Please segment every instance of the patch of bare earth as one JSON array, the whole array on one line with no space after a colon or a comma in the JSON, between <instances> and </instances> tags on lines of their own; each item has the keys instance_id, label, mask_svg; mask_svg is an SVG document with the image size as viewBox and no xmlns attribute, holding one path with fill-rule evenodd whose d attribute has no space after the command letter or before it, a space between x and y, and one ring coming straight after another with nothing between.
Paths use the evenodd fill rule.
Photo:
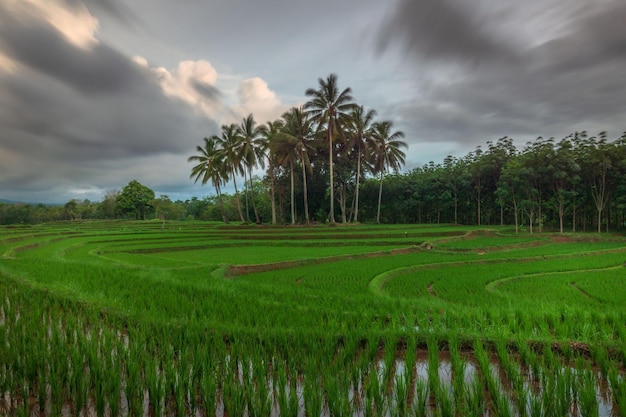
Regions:
<instances>
[{"instance_id":1,"label":"patch of bare earth","mask_svg":"<svg viewBox=\"0 0 626 417\"><path fill-rule=\"evenodd\" d=\"M402 248L376 252L372 252L361 254L350 254L311 259L284 261L271 263L244 265L233 265L229 266L225 276L234 277L239 275L285 269L301 266L315 265L334 262L351 259L365 259L388 256L392 256L417 252L421 250L417 248Z\"/></svg>"}]
</instances>

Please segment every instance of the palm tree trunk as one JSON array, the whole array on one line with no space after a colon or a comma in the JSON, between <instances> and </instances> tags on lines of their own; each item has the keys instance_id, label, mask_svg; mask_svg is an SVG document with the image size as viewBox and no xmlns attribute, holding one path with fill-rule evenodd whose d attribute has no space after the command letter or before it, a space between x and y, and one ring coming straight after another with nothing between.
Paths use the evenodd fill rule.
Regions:
<instances>
[{"instance_id":1,"label":"palm tree trunk","mask_svg":"<svg viewBox=\"0 0 626 417\"><path fill-rule=\"evenodd\" d=\"M294 176L293 161L290 161L290 174L291 196L291 225L295 224L295 207Z\"/></svg>"},{"instance_id":2,"label":"palm tree trunk","mask_svg":"<svg viewBox=\"0 0 626 417\"><path fill-rule=\"evenodd\" d=\"M306 168L304 163L303 161L302 165L303 185L304 199L305 221L307 226L309 225L309 221L308 200L308 196L307 185Z\"/></svg>"},{"instance_id":3,"label":"palm tree trunk","mask_svg":"<svg viewBox=\"0 0 626 417\"><path fill-rule=\"evenodd\" d=\"M277 217L276 214L275 190L275 177L274 168L272 163L270 159L269 164L270 179L271 185L271 199L272 221L272 225L275 225Z\"/></svg>"},{"instance_id":4,"label":"palm tree trunk","mask_svg":"<svg viewBox=\"0 0 626 417\"><path fill-rule=\"evenodd\" d=\"M244 170L244 174L245 194L245 204L246 216L247 222L250 222L249 210L248 195L248 181L246 177L246 170Z\"/></svg>"},{"instance_id":5,"label":"palm tree trunk","mask_svg":"<svg viewBox=\"0 0 626 417\"><path fill-rule=\"evenodd\" d=\"M216 186L216 192L218 196L218 199L222 217L222 219L224 223L228 223L228 220L225 213L224 208L221 190L222 189L218 186Z\"/></svg>"},{"instance_id":6,"label":"palm tree trunk","mask_svg":"<svg viewBox=\"0 0 626 417\"><path fill-rule=\"evenodd\" d=\"M255 202L253 186L252 175L252 168L250 165L249 170L249 176L251 197L253 209L255 215L255 219L257 224L260 224L260 220L258 214L258 213Z\"/></svg>"},{"instance_id":7,"label":"palm tree trunk","mask_svg":"<svg viewBox=\"0 0 626 417\"><path fill-rule=\"evenodd\" d=\"M344 225L346 222L346 205L345 190L345 186L343 182L342 181L338 187L338 200L340 208L341 217L341 221Z\"/></svg>"},{"instance_id":8,"label":"palm tree trunk","mask_svg":"<svg viewBox=\"0 0 626 417\"><path fill-rule=\"evenodd\" d=\"M329 221L332 225L335 223L334 210L334 181L333 158L332 128L333 125L332 120L332 115L329 121L328 126L328 130L329 154L329 165L330 187L330 203Z\"/></svg>"},{"instance_id":9,"label":"palm tree trunk","mask_svg":"<svg viewBox=\"0 0 626 417\"><path fill-rule=\"evenodd\" d=\"M379 225L380 221L380 215L382 196L382 186L383 182L384 170L381 170L380 182L379 191L378 201L377 218L377 222Z\"/></svg>"},{"instance_id":10,"label":"palm tree trunk","mask_svg":"<svg viewBox=\"0 0 626 417\"><path fill-rule=\"evenodd\" d=\"M354 223L358 223L358 219L359 199L359 195L360 177L361 161L360 152L360 148L359 151L357 163L357 176L356 181L355 198Z\"/></svg>"},{"instance_id":11,"label":"palm tree trunk","mask_svg":"<svg viewBox=\"0 0 626 417\"><path fill-rule=\"evenodd\" d=\"M235 177L235 172L233 168L232 170L233 180L235 192L235 195L239 214L241 222L244 222L244 219L241 207L240 197L238 193L237 185Z\"/></svg>"}]
</instances>

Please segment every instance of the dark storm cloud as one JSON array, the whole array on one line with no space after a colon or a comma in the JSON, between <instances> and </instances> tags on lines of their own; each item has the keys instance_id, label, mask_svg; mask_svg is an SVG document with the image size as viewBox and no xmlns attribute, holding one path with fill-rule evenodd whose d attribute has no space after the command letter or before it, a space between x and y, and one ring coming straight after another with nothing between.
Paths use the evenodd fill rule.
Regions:
<instances>
[{"instance_id":1,"label":"dark storm cloud","mask_svg":"<svg viewBox=\"0 0 626 417\"><path fill-rule=\"evenodd\" d=\"M124 24L128 27L133 28L137 26L141 23L141 19L129 8L124 3L113 0L86 0L84 3L89 6L90 9L101 10ZM79 5L84 2L80 0L65 0L68 4L75 5Z\"/></svg>"},{"instance_id":2,"label":"dark storm cloud","mask_svg":"<svg viewBox=\"0 0 626 417\"><path fill-rule=\"evenodd\" d=\"M528 139L543 136L563 137L575 130L608 130L616 139L626 127L623 117L626 112L626 85L623 81L626 64L626 3L612 1L601 7L577 9L571 18L562 22L563 30L542 43L528 44L526 48L501 48L500 45L514 45L513 39L506 39L506 34L496 43L486 33L494 33L488 23L474 24L470 14L449 2L437 6L431 1L403 0L380 36L381 41L398 41L413 58L418 95L395 108L415 135L415 142L455 141L468 149L506 135ZM509 8L508 20L514 22L520 10ZM431 26L442 24L445 28L431 30ZM566 10L569 4L561 1L559 6ZM422 22L429 15L433 22ZM428 58L459 58L448 60ZM406 37L416 40L412 44ZM448 77L436 74L453 74ZM482 65L473 65L478 60Z\"/></svg>"},{"instance_id":3,"label":"dark storm cloud","mask_svg":"<svg viewBox=\"0 0 626 417\"><path fill-rule=\"evenodd\" d=\"M5 18L0 18L0 43L7 54L20 63L63 82L72 87L86 94L111 93L128 88L140 80L140 75L136 66L125 57L107 46L102 44L94 45L92 49L87 50L71 44L57 31L50 26L38 25L36 21L27 19L12 19L5 9ZM4 12L0 5L0 13Z\"/></svg>"},{"instance_id":4,"label":"dark storm cloud","mask_svg":"<svg viewBox=\"0 0 626 417\"><path fill-rule=\"evenodd\" d=\"M547 70L563 72L571 72L606 65L612 62L623 62L626 58L626 3L613 3L608 6L592 13L582 16L577 20L571 23L569 33L565 36L554 39L536 48L530 54L529 59L543 70Z\"/></svg>"},{"instance_id":5,"label":"dark storm cloud","mask_svg":"<svg viewBox=\"0 0 626 417\"><path fill-rule=\"evenodd\" d=\"M399 40L410 52L418 54L422 58L448 59L475 62L483 60L508 60L512 58L509 54L507 47L496 40L483 30L484 26L478 16L474 16L455 3L449 0L401 0L395 11L381 27L379 35L379 48L383 49Z\"/></svg>"},{"instance_id":6,"label":"dark storm cloud","mask_svg":"<svg viewBox=\"0 0 626 417\"><path fill-rule=\"evenodd\" d=\"M167 182L169 173L174 172L165 164L179 160L184 167L186 158L202 137L217 131L216 123L176 100L166 97L153 73L105 44L101 43L85 49L74 46L44 22L25 19L10 20L10 14L0 18L0 50L19 66L17 70L0 73L0 190L11 190L29 201L62 202L72 197L68 190L80 183L87 188L119 188L131 179L123 176L140 177L142 173L159 171L163 182ZM163 154L172 156L157 166L149 161L149 157L163 158ZM220 92L205 89L205 93L216 95ZM5 11L0 5L0 15Z\"/></svg>"}]
</instances>

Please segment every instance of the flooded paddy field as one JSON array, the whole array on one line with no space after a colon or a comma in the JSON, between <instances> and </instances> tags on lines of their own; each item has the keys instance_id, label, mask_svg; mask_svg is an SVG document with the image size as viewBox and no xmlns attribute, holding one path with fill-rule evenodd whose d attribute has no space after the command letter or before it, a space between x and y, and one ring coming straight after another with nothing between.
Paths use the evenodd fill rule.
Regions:
<instances>
[{"instance_id":1,"label":"flooded paddy field","mask_svg":"<svg viewBox=\"0 0 626 417\"><path fill-rule=\"evenodd\" d=\"M613 416L626 415L626 280L626 241L622 236L605 234L514 234L512 230L443 226L369 226L294 228L219 225L204 223L174 223L162 231L160 222L83 222L0 230L0 415L188 416L456 416L461 415L490 416Z\"/></svg>"}]
</instances>

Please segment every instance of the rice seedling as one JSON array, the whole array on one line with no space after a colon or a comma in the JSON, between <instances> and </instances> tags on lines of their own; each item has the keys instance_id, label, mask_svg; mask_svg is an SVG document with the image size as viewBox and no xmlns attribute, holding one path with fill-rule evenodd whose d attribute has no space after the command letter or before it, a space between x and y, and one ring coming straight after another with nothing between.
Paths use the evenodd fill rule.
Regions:
<instances>
[{"instance_id":1,"label":"rice seedling","mask_svg":"<svg viewBox=\"0 0 626 417\"><path fill-rule=\"evenodd\" d=\"M304 407L306 415L312 417L320 417L322 414L324 402L323 397L323 393L320 387L320 382L316 376L315 370L305 375L303 393L304 403Z\"/></svg>"},{"instance_id":2,"label":"rice seedling","mask_svg":"<svg viewBox=\"0 0 626 417\"><path fill-rule=\"evenodd\" d=\"M613 395L613 399L616 405L617 405L617 409L621 415L626 415L626 382L623 375L619 374L616 368L612 367L609 373L608 379L611 390Z\"/></svg>"},{"instance_id":3,"label":"rice seedling","mask_svg":"<svg viewBox=\"0 0 626 417\"><path fill-rule=\"evenodd\" d=\"M47 225L0 236L0 341L0 393L10 393L9 414L79 412L109 415L214 414L222 409L251 415L271 412L295 416L309 408L313 414L369 415L442 414L482 415L496 411L524 415L585 408L591 415L605 403L623 404L623 375L612 370L626 357L623 271L624 239L556 243L546 235L520 237L501 232L440 244L428 251L415 247L415 240L459 237L472 228L420 226L290 229L226 228L196 222L167 230L148 223L88 223ZM579 374L590 364L585 357L577 358L578 346L587 346L599 373ZM427 369L417 361L416 352L428 346ZM477 340L472 353L460 352L471 340ZM491 348L498 354L498 365L493 365ZM599 395L593 403L591 381ZM610 390L602 388L608 377ZM23 395L32 401L24 406Z\"/></svg>"}]
</instances>

